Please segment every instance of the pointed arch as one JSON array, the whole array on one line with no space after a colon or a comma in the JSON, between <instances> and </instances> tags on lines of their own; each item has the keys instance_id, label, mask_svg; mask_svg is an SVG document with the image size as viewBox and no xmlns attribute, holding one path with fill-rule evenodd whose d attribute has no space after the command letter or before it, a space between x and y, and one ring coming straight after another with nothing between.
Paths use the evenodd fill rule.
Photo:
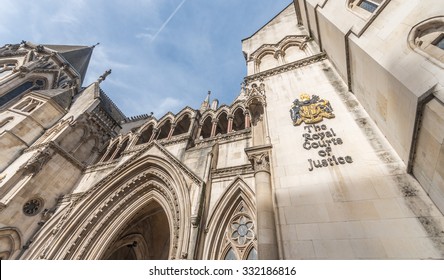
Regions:
<instances>
[{"instance_id":1,"label":"pointed arch","mask_svg":"<svg viewBox=\"0 0 444 280\"><path fill-rule=\"evenodd\" d=\"M159 117L158 124L160 124L164 122L168 119L169 119L172 124L175 118L175 115L170 111L169 111L160 118Z\"/></svg>"},{"instance_id":2,"label":"pointed arch","mask_svg":"<svg viewBox=\"0 0 444 280\"><path fill-rule=\"evenodd\" d=\"M108 146L109 147L112 140L110 140L108 141L100 147L98 149L98 154L94 161L94 164L96 164L100 162L101 160L104 161L104 157L108 150Z\"/></svg>"},{"instance_id":3,"label":"pointed arch","mask_svg":"<svg viewBox=\"0 0 444 280\"><path fill-rule=\"evenodd\" d=\"M168 254L168 259L179 259L190 249L191 227L191 205L188 185L183 172L176 165L161 157L152 155L140 156L136 155L134 160L127 161L118 169L77 198L73 200L42 228L32 245L25 253L23 259L102 259L107 257L107 249L118 241L121 233L148 206L152 203L156 203L161 206L165 213L171 238Z\"/></svg>"},{"instance_id":4,"label":"pointed arch","mask_svg":"<svg viewBox=\"0 0 444 280\"><path fill-rule=\"evenodd\" d=\"M308 51L307 44L304 38L292 38L290 37L283 41L281 48L280 46L281 52L282 56L283 55L285 62L289 63L297 60L302 59L309 55Z\"/></svg>"},{"instance_id":5,"label":"pointed arch","mask_svg":"<svg viewBox=\"0 0 444 280\"><path fill-rule=\"evenodd\" d=\"M176 124L172 136L188 133L191 125L191 115L188 113L184 113L176 122Z\"/></svg>"},{"instance_id":6,"label":"pointed arch","mask_svg":"<svg viewBox=\"0 0 444 280\"><path fill-rule=\"evenodd\" d=\"M207 138L211 137L212 127L212 119L211 115L208 115L204 120L201 125L200 138L204 139Z\"/></svg>"},{"instance_id":7,"label":"pointed arch","mask_svg":"<svg viewBox=\"0 0 444 280\"><path fill-rule=\"evenodd\" d=\"M221 255L223 256L222 260L238 260L239 258L236 253L234 249L231 247L227 247L223 252Z\"/></svg>"},{"instance_id":8,"label":"pointed arch","mask_svg":"<svg viewBox=\"0 0 444 280\"><path fill-rule=\"evenodd\" d=\"M232 130L237 131L238 131L242 130L246 128L245 123L245 115L244 110L243 108L239 106L233 112L233 119Z\"/></svg>"},{"instance_id":9,"label":"pointed arch","mask_svg":"<svg viewBox=\"0 0 444 280\"><path fill-rule=\"evenodd\" d=\"M159 140L168 138L169 135L171 130L172 124L172 120L169 118L167 118L167 119L158 125L158 132L157 139Z\"/></svg>"},{"instance_id":10,"label":"pointed arch","mask_svg":"<svg viewBox=\"0 0 444 280\"><path fill-rule=\"evenodd\" d=\"M136 145L139 145L147 143L153 138L155 122L151 122L144 126L136 143Z\"/></svg>"},{"instance_id":11,"label":"pointed arch","mask_svg":"<svg viewBox=\"0 0 444 280\"><path fill-rule=\"evenodd\" d=\"M128 145L130 138L130 136L126 136L125 138L121 140L119 145L119 149L116 154L113 158L113 159L117 159L121 157L122 153L124 152Z\"/></svg>"},{"instance_id":12,"label":"pointed arch","mask_svg":"<svg viewBox=\"0 0 444 280\"><path fill-rule=\"evenodd\" d=\"M115 142L110 142L109 147L110 147L105 153L104 157L103 162L105 162L111 159L111 158L117 149L118 147L118 142L120 141L113 141Z\"/></svg>"},{"instance_id":13,"label":"pointed arch","mask_svg":"<svg viewBox=\"0 0 444 280\"><path fill-rule=\"evenodd\" d=\"M181 111L176 114L174 118L174 122L176 122L186 114L187 114L192 118L196 116L196 110L195 110L190 107L186 106Z\"/></svg>"},{"instance_id":14,"label":"pointed arch","mask_svg":"<svg viewBox=\"0 0 444 280\"><path fill-rule=\"evenodd\" d=\"M82 123L78 123L72 127L71 131L67 131L65 135L61 137L60 141L59 142L59 146L65 150L67 152L72 152L78 145L81 141L83 139L88 136L89 130L88 126Z\"/></svg>"},{"instance_id":15,"label":"pointed arch","mask_svg":"<svg viewBox=\"0 0 444 280\"><path fill-rule=\"evenodd\" d=\"M255 59L261 60L264 56L268 55L272 55L274 58L275 51L276 53L276 48L268 45L265 45L260 48L254 53L252 54L252 58Z\"/></svg>"},{"instance_id":16,"label":"pointed arch","mask_svg":"<svg viewBox=\"0 0 444 280\"><path fill-rule=\"evenodd\" d=\"M21 238L19 232L14 228L6 227L0 229L0 259L3 260L11 259L14 255L21 247Z\"/></svg>"},{"instance_id":17,"label":"pointed arch","mask_svg":"<svg viewBox=\"0 0 444 280\"><path fill-rule=\"evenodd\" d=\"M95 157L97 152L94 152L95 148L99 145L99 138L96 136L90 136L82 142L80 146L77 148L73 154L73 156L79 160L81 162L83 162L88 163L91 158Z\"/></svg>"},{"instance_id":18,"label":"pointed arch","mask_svg":"<svg viewBox=\"0 0 444 280\"><path fill-rule=\"evenodd\" d=\"M217 123L215 135L217 136L218 135L226 134L228 131L228 115L227 111L223 110L217 116L218 121Z\"/></svg>"},{"instance_id":19,"label":"pointed arch","mask_svg":"<svg viewBox=\"0 0 444 280\"><path fill-rule=\"evenodd\" d=\"M229 186L216 203L213 210L207 225L208 231L203 257L205 259L223 259L230 248L236 251L236 255L241 259L245 259L248 253L247 249L257 245L254 237L254 233L256 221L255 212L256 207L254 201L254 193L248 185L238 176ZM239 235L235 233L239 229L241 217L244 217L249 221L245 221L245 235L249 234L244 243L239 241ZM237 222L237 226L233 222ZM246 224L252 222L247 226Z\"/></svg>"},{"instance_id":20,"label":"pointed arch","mask_svg":"<svg viewBox=\"0 0 444 280\"><path fill-rule=\"evenodd\" d=\"M293 47L297 47L300 49L304 48L305 46L306 45L302 43L306 42L304 40L299 38L295 39L291 38L292 39L288 39L284 41L283 41L282 45L279 47L281 51L285 53L286 52L288 48Z\"/></svg>"},{"instance_id":21,"label":"pointed arch","mask_svg":"<svg viewBox=\"0 0 444 280\"><path fill-rule=\"evenodd\" d=\"M246 251L247 253L245 254L246 258L244 259L249 260L257 260L258 258L258 254L257 249L253 246L251 245L249 249L248 247Z\"/></svg>"}]
</instances>

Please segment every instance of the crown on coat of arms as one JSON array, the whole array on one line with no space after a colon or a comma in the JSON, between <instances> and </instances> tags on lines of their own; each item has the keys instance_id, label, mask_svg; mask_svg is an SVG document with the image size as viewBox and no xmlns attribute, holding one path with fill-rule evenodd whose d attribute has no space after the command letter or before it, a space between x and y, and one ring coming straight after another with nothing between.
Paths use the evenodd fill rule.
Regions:
<instances>
[{"instance_id":1,"label":"crown on coat of arms","mask_svg":"<svg viewBox=\"0 0 444 280\"><path fill-rule=\"evenodd\" d=\"M312 95L311 98L309 94L301 93L299 99L294 100L292 106L290 110L291 117L294 126L300 125L303 121L306 124L312 124L317 123L323 120L323 118L333 118L336 116L332 113L333 111L330 102L324 99L320 99L318 95Z\"/></svg>"}]
</instances>

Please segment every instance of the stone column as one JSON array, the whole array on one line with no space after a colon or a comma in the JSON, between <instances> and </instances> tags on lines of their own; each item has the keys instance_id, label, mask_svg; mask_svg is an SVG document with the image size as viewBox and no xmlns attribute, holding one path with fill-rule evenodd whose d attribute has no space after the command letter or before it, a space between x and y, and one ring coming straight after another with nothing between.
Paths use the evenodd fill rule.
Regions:
<instances>
[{"instance_id":1,"label":"stone column","mask_svg":"<svg viewBox=\"0 0 444 280\"><path fill-rule=\"evenodd\" d=\"M176 124L172 124L168 135L167 138L169 140L170 140L172 136L175 129Z\"/></svg>"},{"instance_id":2,"label":"stone column","mask_svg":"<svg viewBox=\"0 0 444 280\"><path fill-rule=\"evenodd\" d=\"M247 112L245 114L245 128L249 128L250 126L250 114L251 113Z\"/></svg>"},{"instance_id":3,"label":"stone column","mask_svg":"<svg viewBox=\"0 0 444 280\"><path fill-rule=\"evenodd\" d=\"M219 119L216 119L212 120L212 128L210 137L214 137L215 136L218 120Z\"/></svg>"},{"instance_id":4,"label":"stone column","mask_svg":"<svg viewBox=\"0 0 444 280\"><path fill-rule=\"evenodd\" d=\"M150 142L154 140L154 138L158 138L156 137L158 130L158 128L153 128L153 131L151 136L148 142Z\"/></svg>"},{"instance_id":5,"label":"stone column","mask_svg":"<svg viewBox=\"0 0 444 280\"><path fill-rule=\"evenodd\" d=\"M276 228L272 195L271 179L270 172L270 164L269 151L271 144L266 146L256 147L246 149L246 151L250 161L253 165L255 174L254 176L255 180L257 216L257 228L258 250L258 259L278 259L279 257L276 232Z\"/></svg>"},{"instance_id":6,"label":"stone column","mask_svg":"<svg viewBox=\"0 0 444 280\"><path fill-rule=\"evenodd\" d=\"M233 115L229 115L228 118L228 122L227 133L228 133L232 132L233 118L234 118Z\"/></svg>"},{"instance_id":7,"label":"stone column","mask_svg":"<svg viewBox=\"0 0 444 280\"><path fill-rule=\"evenodd\" d=\"M279 50L276 51L274 56L277 61L278 61L278 65L280 66L286 64L285 60L284 59L285 53L283 51Z\"/></svg>"},{"instance_id":8,"label":"stone column","mask_svg":"<svg viewBox=\"0 0 444 280\"><path fill-rule=\"evenodd\" d=\"M200 139L201 136L202 126L201 124L198 124L198 128L197 132L196 139Z\"/></svg>"}]
</instances>

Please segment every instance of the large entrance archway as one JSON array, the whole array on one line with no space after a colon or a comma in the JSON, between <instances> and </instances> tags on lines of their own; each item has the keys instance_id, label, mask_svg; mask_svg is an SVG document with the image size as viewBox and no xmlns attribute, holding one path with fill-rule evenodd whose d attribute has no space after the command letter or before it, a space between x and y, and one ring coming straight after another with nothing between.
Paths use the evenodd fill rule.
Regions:
<instances>
[{"instance_id":1,"label":"large entrance archway","mask_svg":"<svg viewBox=\"0 0 444 280\"><path fill-rule=\"evenodd\" d=\"M122 230L104 255L105 259L114 260L165 260L169 258L170 244L170 230L167 216L161 205L157 201L153 201L138 212Z\"/></svg>"},{"instance_id":2,"label":"large entrance archway","mask_svg":"<svg viewBox=\"0 0 444 280\"><path fill-rule=\"evenodd\" d=\"M193 234L192 218L198 210L203 183L200 179L176 162L157 155L140 156L139 154L146 153L146 149L152 149L160 155L169 155L167 151L153 141L152 143L95 185L79 195L70 197L60 208L53 218L44 225L30 248L23 255L24 259L133 259L184 259L194 255L195 248L190 246L196 243L197 234ZM192 203L189 193L195 194Z\"/></svg>"}]
</instances>

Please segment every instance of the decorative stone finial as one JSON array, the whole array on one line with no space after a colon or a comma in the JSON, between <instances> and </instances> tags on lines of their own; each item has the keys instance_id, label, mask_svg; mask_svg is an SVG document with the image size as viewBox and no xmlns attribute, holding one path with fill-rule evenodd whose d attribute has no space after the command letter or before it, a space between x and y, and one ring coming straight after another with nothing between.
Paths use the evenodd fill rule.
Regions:
<instances>
[{"instance_id":1,"label":"decorative stone finial","mask_svg":"<svg viewBox=\"0 0 444 280\"><path fill-rule=\"evenodd\" d=\"M205 102L209 103L210 99L211 92L209 89L207 96L205 100Z\"/></svg>"},{"instance_id":2,"label":"decorative stone finial","mask_svg":"<svg viewBox=\"0 0 444 280\"><path fill-rule=\"evenodd\" d=\"M210 99L211 91L208 91L207 97L205 99L202 103L201 106L200 111L202 112L208 109L209 107L209 103Z\"/></svg>"}]
</instances>

